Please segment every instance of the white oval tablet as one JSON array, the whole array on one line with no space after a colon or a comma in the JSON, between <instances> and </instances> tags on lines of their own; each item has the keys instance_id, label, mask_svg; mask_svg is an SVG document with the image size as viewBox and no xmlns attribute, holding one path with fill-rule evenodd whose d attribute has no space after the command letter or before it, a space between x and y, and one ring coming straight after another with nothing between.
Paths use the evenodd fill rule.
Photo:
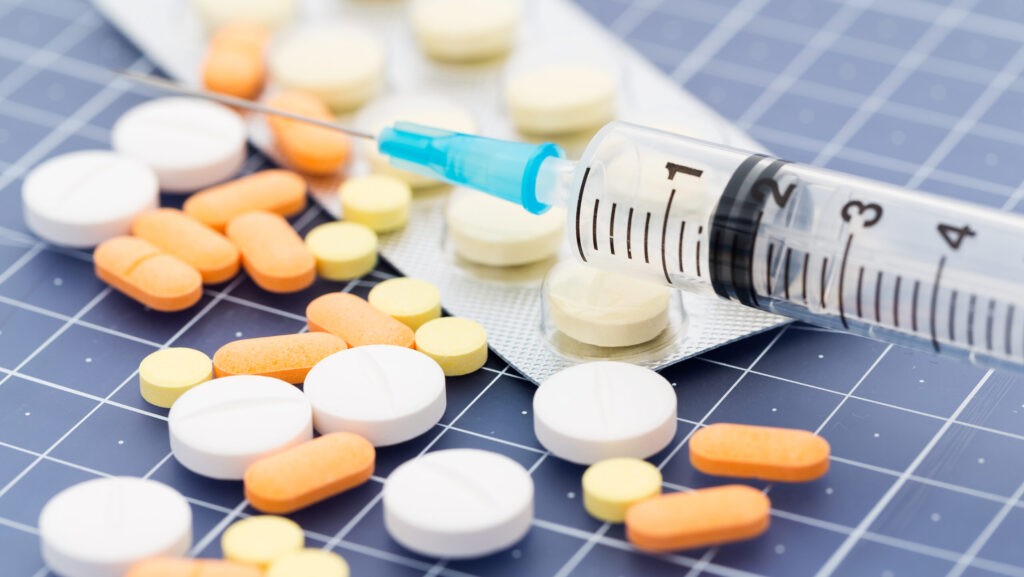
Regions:
<instances>
[{"instance_id":1,"label":"white oval tablet","mask_svg":"<svg viewBox=\"0 0 1024 577\"><path fill-rule=\"evenodd\" d=\"M337 111L344 111L359 107L378 92L383 79L385 60L385 49L374 36L362 29L344 25L307 25L290 30L271 46L269 62L272 78L284 88L303 90L318 96L331 108Z\"/></svg>"},{"instance_id":2,"label":"white oval tablet","mask_svg":"<svg viewBox=\"0 0 1024 577\"><path fill-rule=\"evenodd\" d=\"M415 0L410 7L410 19L420 45L429 56L441 61L464 62L493 58L508 52L514 44L523 7L519 0L489 0L485 3L478 0Z\"/></svg>"},{"instance_id":3,"label":"white oval tablet","mask_svg":"<svg viewBox=\"0 0 1024 577\"><path fill-rule=\"evenodd\" d=\"M71 486L52 497L42 509L39 520L39 532L43 559L51 570L64 577L121 577L135 562L154 556L180 557L187 553L192 543L192 517L189 503L174 489L156 481L127 477L93 479Z\"/></svg>"},{"instance_id":4,"label":"white oval tablet","mask_svg":"<svg viewBox=\"0 0 1024 577\"><path fill-rule=\"evenodd\" d=\"M372 134L379 134L382 129L393 125L397 122L410 122L471 135L477 131L477 123L470 111L446 99L430 96L407 96L403 95L382 100L370 105L357 116L356 125ZM427 176L397 168L391 165L387 156L380 153L376 142L365 141L362 146L374 173L391 175L400 178L415 188L435 186L440 182Z\"/></svg>"},{"instance_id":5,"label":"white oval tablet","mask_svg":"<svg viewBox=\"0 0 1024 577\"><path fill-rule=\"evenodd\" d=\"M197 98L170 97L149 101L132 108L119 118L112 130L111 139L114 150L135 158L153 169L158 177L161 190L174 193L191 192L226 180L236 175L242 168L246 154L246 128L241 116L226 106Z\"/></svg>"},{"instance_id":6,"label":"white oval tablet","mask_svg":"<svg viewBox=\"0 0 1024 577\"><path fill-rule=\"evenodd\" d=\"M445 378L440 366L425 354L409 348L389 345L366 345L334 353L317 363L307 375L304 386L306 396L313 408L314 428L322 434L337 432L353 432L365 437L376 447L397 444L421 435L438 423L446 407Z\"/></svg>"},{"instance_id":7,"label":"white oval tablet","mask_svg":"<svg viewBox=\"0 0 1024 577\"><path fill-rule=\"evenodd\" d=\"M228 24L240 22L249 22L263 25L269 28L275 28L287 23L293 18L298 0L193 0L193 4L205 23L208 29L214 30Z\"/></svg>"},{"instance_id":8,"label":"white oval tablet","mask_svg":"<svg viewBox=\"0 0 1024 577\"><path fill-rule=\"evenodd\" d=\"M565 213L563 209L553 208L542 215L535 215L512 203L476 191L467 191L452 197L446 212L446 219L457 255L471 262L492 266L516 266L540 261L556 255L563 239Z\"/></svg>"},{"instance_id":9,"label":"white oval tablet","mask_svg":"<svg viewBox=\"0 0 1024 577\"><path fill-rule=\"evenodd\" d=\"M556 456L575 463L589 465L608 458L621 457L646 458L667 447L676 432L677 399L671 384L663 377L652 370L623 362L599 361L572 366L547 378L535 393L533 403L535 433L539 442Z\"/></svg>"},{"instance_id":10,"label":"white oval tablet","mask_svg":"<svg viewBox=\"0 0 1024 577\"><path fill-rule=\"evenodd\" d=\"M483 556L508 548L520 540L528 531L532 522L534 490L533 481L526 469L506 456L476 449L452 449L428 453L395 469L388 478L383 489L384 526L393 539L405 547L423 555L448 558L467 558Z\"/></svg>"},{"instance_id":11,"label":"white oval tablet","mask_svg":"<svg viewBox=\"0 0 1024 577\"><path fill-rule=\"evenodd\" d=\"M213 379L190 389L175 402L168 416L171 449L175 457L183 466L200 475L217 479L241 480L247 467L253 462L267 455L312 439L312 412L308 401L299 389L279 379L252 375L240 375Z\"/></svg>"},{"instance_id":12,"label":"white oval tablet","mask_svg":"<svg viewBox=\"0 0 1024 577\"><path fill-rule=\"evenodd\" d=\"M552 65L545 67L522 71L510 77L506 85L506 100L509 114L520 131L531 134L544 135L555 135L571 133L597 127L614 119L615 100L617 89L615 76L602 68L579 65Z\"/></svg>"},{"instance_id":13,"label":"white oval tablet","mask_svg":"<svg viewBox=\"0 0 1024 577\"><path fill-rule=\"evenodd\" d=\"M129 234L132 221L140 214L158 206L159 190L156 174L144 164L125 155L103 150L88 150L69 153L49 159L31 170L22 185L22 197L25 221L30 230L45 240L55 244L78 248L89 248L116 236Z\"/></svg>"},{"instance_id":14,"label":"white oval tablet","mask_svg":"<svg viewBox=\"0 0 1024 577\"><path fill-rule=\"evenodd\" d=\"M605 347L631 346L647 342L658 336L669 324L669 306L671 288L573 262L567 262L553 269L547 278L546 287L550 314L556 328L571 338L583 343Z\"/></svg>"}]
</instances>

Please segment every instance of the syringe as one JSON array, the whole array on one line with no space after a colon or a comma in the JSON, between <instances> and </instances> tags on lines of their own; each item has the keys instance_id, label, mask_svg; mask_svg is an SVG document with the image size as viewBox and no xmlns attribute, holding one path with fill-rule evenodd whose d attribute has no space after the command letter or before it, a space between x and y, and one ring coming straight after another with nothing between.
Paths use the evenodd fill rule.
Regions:
<instances>
[{"instance_id":1,"label":"syringe","mask_svg":"<svg viewBox=\"0 0 1024 577\"><path fill-rule=\"evenodd\" d=\"M1024 370L1024 218L837 172L615 121L597 132L578 162L569 161L555 144L534 145L456 133L409 123L398 123L375 136L379 149L397 167L497 196L538 214L555 205L566 207L572 252L585 263L695 292L710 293L746 305L822 326L992 366ZM269 114L280 114L366 138L373 135L276 111L251 102L184 87L160 79L129 73L123 75L152 85Z\"/></svg>"}]
</instances>

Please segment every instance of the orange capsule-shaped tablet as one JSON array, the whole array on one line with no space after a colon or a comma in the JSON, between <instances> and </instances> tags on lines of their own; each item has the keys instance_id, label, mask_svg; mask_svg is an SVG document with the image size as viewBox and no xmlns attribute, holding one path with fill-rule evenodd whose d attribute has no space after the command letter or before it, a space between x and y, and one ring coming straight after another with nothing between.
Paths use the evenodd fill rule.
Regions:
<instances>
[{"instance_id":1,"label":"orange capsule-shaped tablet","mask_svg":"<svg viewBox=\"0 0 1024 577\"><path fill-rule=\"evenodd\" d=\"M227 236L240 249L243 267L257 285L270 292L281 293L297 292L308 287L314 282L316 274L316 261L299 236L285 219L277 214L260 211L245 214L232 219L226 229Z\"/></svg>"},{"instance_id":2,"label":"orange capsule-shaped tablet","mask_svg":"<svg viewBox=\"0 0 1024 577\"><path fill-rule=\"evenodd\" d=\"M258 375L277 378L293 384L302 383L310 369L322 359L334 353L347 348L346 342L331 333L319 332L317 333L304 333L256 338L234 341L226 344L216 351L213 357L215 377L238 375Z\"/></svg>"},{"instance_id":3,"label":"orange capsule-shaped tablet","mask_svg":"<svg viewBox=\"0 0 1024 577\"><path fill-rule=\"evenodd\" d=\"M261 577L264 573L257 567L224 560L210 559L197 559L162 557L157 557L144 560L134 564L123 577Z\"/></svg>"},{"instance_id":4,"label":"orange capsule-shaped tablet","mask_svg":"<svg viewBox=\"0 0 1024 577\"><path fill-rule=\"evenodd\" d=\"M97 246L93 256L95 271L98 278L133 299L155 310L168 312L183 310L197 303L202 295L202 277L195 268L176 257L163 251L144 239L126 236L110 238Z\"/></svg>"},{"instance_id":5,"label":"orange capsule-shaped tablet","mask_svg":"<svg viewBox=\"0 0 1024 577\"><path fill-rule=\"evenodd\" d=\"M328 293L311 301L306 310L307 323L311 331L320 331L332 333L340 337L351 347L378 344L384 344L413 348L414 336L412 329L385 313L373 307L364 299L348 293Z\"/></svg>"},{"instance_id":6,"label":"orange capsule-shaped tablet","mask_svg":"<svg viewBox=\"0 0 1024 577\"><path fill-rule=\"evenodd\" d=\"M245 213L262 210L288 216L298 213L306 207L306 181L299 175L288 170L273 169L262 171L231 181L205 189L191 196L184 204L183 209L186 214L218 231L223 231L230 220Z\"/></svg>"},{"instance_id":7,"label":"orange capsule-shaped tablet","mask_svg":"<svg viewBox=\"0 0 1024 577\"><path fill-rule=\"evenodd\" d=\"M200 273L205 284L215 284L227 281L236 275L239 269L240 256L238 250L227 238L178 210L170 208L162 208L141 214L132 224L132 232L135 236L145 239L160 249L177 257L196 268Z\"/></svg>"},{"instance_id":8,"label":"orange capsule-shaped tablet","mask_svg":"<svg viewBox=\"0 0 1024 577\"><path fill-rule=\"evenodd\" d=\"M202 66L202 84L209 90L245 99L253 99L262 91L265 75L264 55L269 35L268 30L262 26L254 23L239 22L226 25L217 30L209 42Z\"/></svg>"},{"instance_id":9,"label":"orange capsule-shaped tablet","mask_svg":"<svg viewBox=\"0 0 1024 577\"><path fill-rule=\"evenodd\" d=\"M354 433L338 432L325 435L256 461L247 468L244 477L244 490L246 498L254 508L264 513L285 514L298 510L364 483L373 475L375 460L375 449L368 440Z\"/></svg>"},{"instance_id":10,"label":"orange capsule-shaped tablet","mask_svg":"<svg viewBox=\"0 0 1024 577\"><path fill-rule=\"evenodd\" d=\"M625 519L627 539L637 548L651 552L666 552L722 544L749 539L764 533L770 525L770 501L764 493L745 485L725 485L684 493L680 492L660 495L634 504L627 510Z\"/></svg>"},{"instance_id":11,"label":"orange capsule-shaped tablet","mask_svg":"<svg viewBox=\"0 0 1024 577\"><path fill-rule=\"evenodd\" d=\"M274 137L277 148L292 167L301 172L316 175L322 175L334 173L345 164L349 156L350 144L348 137L337 131L282 117L267 115L266 117ZM333 122L334 118L326 104L314 95L299 91L288 91L276 95L266 102L269 107L328 122Z\"/></svg>"},{"instance_id":12,"label":"orange capsule-shaped tablet","mask_svg":"<svg viewBox=\"0 0 1024 577\"><path fill-rule=\"evenodd\" d=\"M824 475L829 468L830 446L824 438L805 430L720 423L708 426L696 432L689 441L691 463L697 470L710 475L764 479L769 481L800 482L811 481Z\"/></svg>"}]
</instances>

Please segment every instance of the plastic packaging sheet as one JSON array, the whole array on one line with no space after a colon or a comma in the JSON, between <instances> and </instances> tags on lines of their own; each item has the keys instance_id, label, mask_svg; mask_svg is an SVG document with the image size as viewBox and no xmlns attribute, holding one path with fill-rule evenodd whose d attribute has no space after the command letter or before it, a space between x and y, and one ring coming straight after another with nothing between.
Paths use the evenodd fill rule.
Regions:
<instances>
[{"instance_id":1,"label":"plastic packaging sheet","mask_svg":"<svg viewBox=\"0 0 1024 577\"><path fill-rule=\"evenodd\" d=\"M374 2L327 0L304 1L292 26L318 25L335 21L367 28L383 41L388 57L383 93L361 111L338 119L357 126L376 109L399 109L410 100L434 99L452 102L472 112L482 135L501 138L519 138L504 113L501 88L508 73L544 63L583 63L600 65L618 78L617 118L686 133L752 150L764 149L679 86L566 0L527 0L516 49L504 60L486 65L458 66L438 64L426 58L417 45L406 16L407 3L390 1ZM581 359L562 354L542 335L541 282L549 262L501 271L459 263L446 239L444 211L452 191L442 188L416 193L407 228L381 237L381 253L405 275L429 280L440 289L443 305L449 313L474 319L485 327L492 349L535 382ZM206 42L206 31L188 3L181 0L96 0L96 5L167 74L190 85L198 85L198 73ZM786 322L784 318L725 302L713 297L683 293L686 318L677 336L642 350L620 354L620 358L656 369ZM343 176L310 180L313 197L332 215L341 217L336 189ZM252 144L276 160L268 131L262 118L250 117ZM370 169L360 142L346 171L349 176L367 174ZM572 157L579 155L586 136L562 143ZM558 259L572 259L566 240ZM340 59L359 55L339 54Z\"/></svg>"}]
</instances>

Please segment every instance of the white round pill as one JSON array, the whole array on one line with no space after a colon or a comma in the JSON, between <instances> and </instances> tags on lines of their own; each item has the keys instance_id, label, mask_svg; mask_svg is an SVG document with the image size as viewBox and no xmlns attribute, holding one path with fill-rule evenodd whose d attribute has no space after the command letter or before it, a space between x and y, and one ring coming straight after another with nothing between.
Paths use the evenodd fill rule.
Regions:
<instances>
[{"instance_id":1,"label":"white round pill","mask_svg":"<svg viewBox=\"0 0 1024 577\"><path fill-rule=\"evenodd\" d=\"M43 560L52 571L64 577L120 577L136 562L150 557L163 556L179 557L187 554L192 542L192 516L189 504L175 489L155 481L129 477L96 478L71 486L52 497L42 509L39 520L39 531Z\"/></svg>"},{"instance_id":2,"label":"white round pill","mask_svg":"<svg viewBox=\"0 0 1024 577\"><path fill-rule=\"evenodd\" d=\"M132 222L139 214L158 207L159 195L157 177L149 167L127 156L110 151L89 150L69 153L47 160L30 171L22 186L22 197L25 221L30 230L51 243L78 248L93 247L110 238L129 233Z\"/></svg>"},{"instance_id":3,"label":"white round pill","mask_svg":"<svg viewBox=\"0 0 1024 577\"><path fill-rule=\"evenodd\" d=\"M365 437L376 447L397 444L421 435L438 423L446 407L445 378L440 366L425 354L409 348L389 345L367 345L340 351L323 359L310 370L304 384L305 394L313 409L314 428L322 434L337 432L353 432Z\"/></svg>"},{"instance_id":4,"label":"white round pill","mask_svg":"<svg viewBox=\"0 0 1024 577\"><path fill-rule=\"evenodd\" d=\"M279 379L253 375L240 375L214 379L190 389L175 402L168 416L171 449L176 459L186 468L200 475L217 479L241 480L247 467L253 462L267 455L312 439L312 412L308 400L298 388Z\"/></svg>"},{"instance_id":5,"label":"white round pill","mask_svg":"<svg viewBox=\"0 0 1024 577\"><path fill-rule=\"evenodd\" d=\"M535 393L533 403L535 434L540 443L553 454L570 462L589 465L608 458L621 457L646 458L665 448L672 440L676 431L677 399L671 384L663 377L652 370L622 362L600 361L581 364L563 370L547 378Z\"/></svg>"},{"instance_id":6,"label":"white round pill","mask_svg":"<svg viewBox=\"0 0 1024 577\"><path fill-rule=\"evenodd\" d=\"M521 0L491 0L484 2L477 0L415 0L410 7L410 19L420 45L429 56L441 61L464 62L494 58L509 51L514 43L522 10Z\"/></svg>"},{"instance_id":7,"label":"white round pill","mask_svg":"<svg viewBox=\"0 0 1024 577\"><path fill-rule=\"evenodd\" d=\"M174 193L190 192L210 186L235 176L242 168L246 155L246 127L240 115L224 105L196 98L170 97L148 101L132 108L118 119L112 130L111 139L114 150L135 158L153 169L158 177L161 190Z\"/></svg>"},{"instance_id":8,"label":"white round pill","mask_svg":"<svg viewBox=\"0 0 1024 577\"><path fill-rule=\"evenodd\" d=\"M446 212L446 219L457 255L471 262L492 266L515 266L541 261L555 255L563 241L565 213L561 208L553 208L542 215L535 215L512 203L476 191L467 191L452 197Z\"/></svg>"},{"instance_id":9,"label":"white round pill","mask_svg":"<svg viewBox=\"0 0 1024 577\"><path fill-rule=\"evenodd\" d=\"M386 54L381 43L372 35L362 29L346 25L328 24L314 24L291 29L271 46L269 65L273 79L284 88L303 90L318 96L331 108L337 111L347 111L361 106L379 91L383 80Z\"/></svg>"},{"instance_id":10,"label":"white round pill","mask_svg":"<svg viewBox=\"0 0 1024 577\"><path fill-rule=\"evenodd\" d=\"M193 5L196 9L210 30L215 30L225 25L240 22L244 22L260 24L269 28L276 28L288 22L293 18L298 0L193 0Z\"/></svg>"},{"instance_id":11,"label":"white round pill","mask_svg":"<svg viewBox=\"0 0 1024 577\"><path fill-rule=\"evenodd\" d=\"M571 133L597 127L612 120L615 112L616 80L613 74L601 68L581 65L553 65L534 69L524 70L510 77L506 85L506 101L509 113L519 130L526 133L540 135L555 135Z\"/></svg>"},{"instance_id":12,"label":"white round pill","mask_svg":"<svg viewBox=\"0 0 1024 577\"><path fill-rule=\"evenodd\" d=\"M466 558L483 556L508 548L520 540L529 530L533 517L534 485L529 473L518 463L503 455L475 449L453 449L428 453L395 469L388 478L383 488L383 504L385 528L398 543L415 552L433 557Z\"/></svg>"}]
</instances>

